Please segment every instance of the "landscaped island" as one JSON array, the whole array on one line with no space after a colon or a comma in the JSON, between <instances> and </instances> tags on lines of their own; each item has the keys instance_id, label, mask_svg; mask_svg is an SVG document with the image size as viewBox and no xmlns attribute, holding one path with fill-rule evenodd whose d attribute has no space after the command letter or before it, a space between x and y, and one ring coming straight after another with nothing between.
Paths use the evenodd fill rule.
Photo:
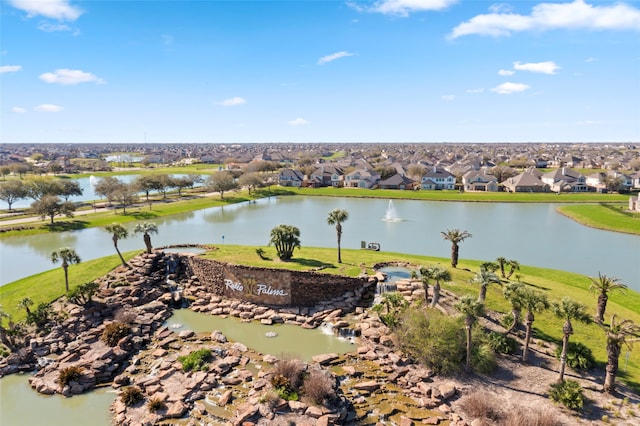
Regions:
<instances>
[{"instance_id":1,"label":"landscaped island","mask_svg":"<svg viewBox=\"0 0 640 426\"><path fill-rule=\"evenodd\" d=\"M342 263L336 262L336 250L304 247L287 262L281 261L274 247L214 246L203 255L169 255L160 250L132 258L133 252L124 254L132 269L121 266L103 277L104 273L121 263L117 257L69 266L71 296L63 297L38 313L43 330L60 320L63 327L54 333L31 337L32 359L26 353L5 357L4 372L27 368L48 351L57 352L57 360L41 369L32 382L42 392L80 393L104 381L120 390L114 409L119 424L187 416L207 422L224 417L238 424L245 420L273 421L284 410L292 421L321 421L331 424L354 424L369 416L408 424L428 419L435 423L469 424L473 419L492 415L505 421L526 421L534 416L546 419L544 424L570 423L616 416L634 421L637 397L625 387L618 387L618 398L600 393L606 350L605 332L597 325L574 322L571 342L580 342L592 351L597 364L585 373L567 369L571 378L564 383L576 382L583 388L585 408L572 415L560 410L543 396L518 398L518 391L506 394L507 400L492 400L486 394L509 388L546 395L561 363L553 355L562 338L564 321L545 310L535 314L528 364L520 361L526 336L524 325L516 325L507 340L504 336L514 305L503 295L504 289L522 286L545 295L550 302L570 294L572 300L586 306L590 316L595 315L596 298L587 291L593 282L584 276L520 265L515 275L510 269L511 261L496 259L496 270L486 262L460 259L456 268L447 268L448 259L361 250L342 250ZM162 326L178 299L177 289L193 310L216 315L235 315L246 320L294 323L314 328L327 321L360 334L354 354L319 356L310 363L256 354L240 345L228 343L220 333L197 335L185 330L177 334ZM311 271L331 289L334 274L362 284L344 290L344 296L307 306L260 304L263 277L288 270ZM0 302L15 320L36 314L43 304L65 293L60 269L0 287ZM474 304L481 288L486 288L485 312L474 314L480 325L473 325L472 343L485 347L483 332L500 342L501 350L512 355L482 355L473 348L472 371L462 374L465 362L464 317L457 317L462 302ZM398 293L387 293L372 302L370 298L376 286L377 267L402 264L417 277L396 283ZM605 324L611 314L640 323L640 295L632 291L623 296L611 291ZM447 317L452 319L447 342L458 342L444 358L457 361L445 364L420 349L439 332ZM639 365L637 353L632 353L625 365L624 382L638 390ZM193 262L213 264L219 277L199 277ZM291 289L272 284L263 287L276 299ZM425 308L435 298L434 285L441 289L434 309ZM250 295L242 301L228 296L239 291ZM88 292L85 282L95 280L99 287ZM490 286L487 273L492 269L497 280ZM188 374L186 365L196 365L200 372ZM215 392L213 388L223 383L227 392ZM67 319L56 319L56 312L67 312ZM516 377L504 378L506 371L517 372ZM297 381L296 377L313 377L313 381ZM27 293L35 306L23 301ZM148 379L153 363L155 379ZM414 333L418 330L430 330L428 335ZM490 371L493 358L498 370ZM260 365L259 373L248 365ZM513 413L525 416L514 420ZM138 362L130 361L138 353Z\"/></svg>"}]
</instances>

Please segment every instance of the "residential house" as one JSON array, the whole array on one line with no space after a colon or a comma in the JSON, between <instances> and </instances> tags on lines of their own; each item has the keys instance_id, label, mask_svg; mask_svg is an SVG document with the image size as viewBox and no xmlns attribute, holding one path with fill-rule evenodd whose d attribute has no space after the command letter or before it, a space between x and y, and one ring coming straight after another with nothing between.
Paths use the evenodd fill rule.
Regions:
<instances>
[{"instance_id":1,"label":"residential house","mask_svg":"<svg viewBox=\"0 0 640 426\"><path fill-rule=\"evenodd\" d=\"M450 190L455 189L456 181L455 175L445 170L445 169L434 166L431 168L427 169L421 180L421 188L425 190L440 190L445 189Z\"/></svg>"},{"instance_id":2,"label":"residential house","mask_svg":"<svg viewBox=\"0 0 640 426\"><path fill-rule=\"evenodd\" d=\"M627 191L633 189L633 179L631 176L614 171L608 171L606 172L595 173L586 177L586 183L589 187L598 192L606 192L610 189L612 184L617 180L619 184L618 190Z\"/></svg>"},{"instance_id":3,"label":"residential house","mask_svg":"<svg viewBox=\"0 0 640 426\"><path fill-rule=\"evenodd\" d=\"M289 187L301 187L303 183L304 179L304 175L301 171L292 169L284 169L279 173L278 182L280 186Z\"/></svg>"},{"instance_id":4,"label":"residential house","mask_svg":"<svg viewBox=\"0 0 640 426\"><path fill-rule=\"evenodd\" d=\"M417 186L414 180L404 175L398 173L394 175L387 179L380 181L378 185L380 189L390 189L409 190L413 189Z\"/></svg>"},{"instance_id":5,"label":"residential house","mask_svg":"<svg viewBox=\"0 0 640 426\"><path fill-rule=\"evenodd\" d=\"M342 168L338 166L330 164L323 164L315 170L309 177L309 186L318 187L325 187L329 186L338 187L342 187L344 180L344 173Z\"/></svg>"},{"instance_id":6,"label":"residential house","mask_svg":"<svg viewBox=\"0 0 640 426\"><path fill-rule=\"evenodd\" d=\"M587 186L585 176L575 171L565 167L562 167L541 176L542 182L548 184L551 191L554 192L587 192L591 189Z\"/></svg>"},{"instance_id":7,"label":"residential house","mask_svg":"<svg viewBox=\"0 0 640 426\"><path fill-rule=\"evenodd\" d=\"M550 192L550 186L542 181L540 177L540 173L533 169L528 169L518 175L507 179L502 184L507 191L512 192Z\"/></svg>"},{"instance_id":8,"label":"residential house","mask_svg":"<svg viewBox=\"0 0 640 426\"><path fill-rule=\"evenodd\" d=\"M380 180L380 176L375 172L362 169L358 169L344 176L344 187L355 188L365 188L369 189L374 187Z\"/></svg>"},{"instance_id":9,"label":"residential house","mask_svg":"<svg viewBox=\"0 0 640 426\"><path fill-rule=\"evenodd\" d=\"M500 189L496 178L494 175L487 173L486 167L479 170L471 170L465 173L462 177L462 183L465 191L475 191L496 192Z\"/></svg>"}]
</instances>

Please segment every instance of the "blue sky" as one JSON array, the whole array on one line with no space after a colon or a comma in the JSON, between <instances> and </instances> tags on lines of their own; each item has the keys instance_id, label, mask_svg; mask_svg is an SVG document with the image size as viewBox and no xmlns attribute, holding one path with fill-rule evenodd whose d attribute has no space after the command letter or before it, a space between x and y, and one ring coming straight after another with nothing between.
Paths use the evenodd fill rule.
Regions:
<instances>
[{"instance_id":1,"label":"blue sky","mask_svg":"<svg viewBox=\"0 0 640 426\"><path fill-rule=\"evenodd\" d=\"M27 142L61 143L122 142L246 143L257 142L577 142L640 141L640 1L521 1L499 2L451 0L314 1L152 1L0 0L0 139L2 143Z\"/></svg>"}]
</instances>

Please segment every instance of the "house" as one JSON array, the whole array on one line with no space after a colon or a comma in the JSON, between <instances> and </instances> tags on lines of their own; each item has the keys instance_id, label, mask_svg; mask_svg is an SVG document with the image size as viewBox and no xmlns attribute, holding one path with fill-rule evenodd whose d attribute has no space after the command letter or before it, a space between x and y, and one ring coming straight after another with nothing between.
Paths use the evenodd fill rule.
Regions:
<instances>
[{"instance_id":1,"label":"house","mask_svg":"<svg viewBox=\"0 0 640 426\"><path fill-rule=\"evenodd\" d=\"M421 179L421 188L427 190L440 190L445 189L450 190L455 189L456 181L455 175L439 167L434 166L427 170Z\"/></svg>"},{"instance_id":2,"label":"house","mask_svg":"<svg viewBox=\"0 0 640 426\"><path fill-rule=\"evenodd\" d=\"M318 187L325 187L329 186L338 187L343 187L344 173L341 167L330 164L323 164L315 170L309 177L309 186Z\"/></svg>"},{"instance_id":3,"label":"house","mask_svg":"<svg viewBox=\"0 0 640 426\"><path fill-rule=\"evenodd\" d=\"M529 169L518 175L510 178L509 178L502 183L505 189L510 192L550 192L550 186L542 181L538 173L535 170Z\"/></svg>"},{"instance_id":4,"label":"house","mask_svg":"<svg viewBox=\"0 0 640 426\"><path fill-rule=\"evenodd\" d=\"M415 181L408 177L398 173L394 175L387 179L380 181L378 185L380 189L391 189L408 190L413 189L417 186Z\"/></svg>"},{"instance_id":5,"label":"house","mask_svg":"<svg viewBox=\"0 0 640 426\"><path fill-rule=\"evenodd\" d=\"M608 171L606 172L595 173L586 177L586 183L589 187L598 192L619 191L627 191L632 189L633 185L633 179L631 176L614 171Z\"/></svg>"},{"instance_id":6,"label":"house","mask_svg":"<svg viewBox=\"0 0 640 426\"><path fill-rule=\"evenodd\" d=\"M591 190L587 185L585 176L575 171L565 167L562 167L541 176L542 182L548 184L551 191L556 192L587 192Z\"/></svg>"},{"instance_id":7,"label":"house","mask_svg":"<svg viewBox=\"0 0 640 426\"><path fill-rule=\"evenodd\" d=\"M290 169L283 169L279 174L278 178L278 182L280 186L289 187L301 187L304 180L304 176L301 171Z\"/></svg>"},{"instance_id":8,"label":"house","mask_svg":"<svg viewBox=\"0 0 640 426\"><path fill-rule=\"evenodd\" d=\"M463 187L465 191L475 191L498 192L499 186L496 178L493 174L488 174L486 167L479 170L471 170L465 173L462 178Z\"/></svg>"},{"instance_id":9,"label":"house","mask_svg":"<svg viewBox=\"0 0 640 426\"><path fill-rule=\"evenodd\" d=\"M358 169L344 176L344 187L355 188L365 188L369 189L374 187L380 180L380 176L375 172L362 169Z\"/></svg>"}]
</instances>

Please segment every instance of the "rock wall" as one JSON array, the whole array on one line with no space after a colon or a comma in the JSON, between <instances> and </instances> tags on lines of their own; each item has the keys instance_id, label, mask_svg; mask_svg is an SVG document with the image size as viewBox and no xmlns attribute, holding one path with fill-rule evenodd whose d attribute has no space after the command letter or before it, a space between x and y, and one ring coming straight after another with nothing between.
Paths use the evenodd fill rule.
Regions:
<instances>
[{"instance_id":1,"label":"rock wall","mask_svg":"<svg viewBox=\"0 0 640 426\"><path fill-rule=\"evenodd\" d=\"M190 256L182 260L187 263L192 275L197 277L201 284L206 286L213 295L244 300L265 305L309 307L341 297L348 293L362 293L364 289L369 288L371 282L366 278L356 278L313 272L291 271L277 269L261 268L230 264L202 258L195 256Z\"/></svg>"}]
</instances>

